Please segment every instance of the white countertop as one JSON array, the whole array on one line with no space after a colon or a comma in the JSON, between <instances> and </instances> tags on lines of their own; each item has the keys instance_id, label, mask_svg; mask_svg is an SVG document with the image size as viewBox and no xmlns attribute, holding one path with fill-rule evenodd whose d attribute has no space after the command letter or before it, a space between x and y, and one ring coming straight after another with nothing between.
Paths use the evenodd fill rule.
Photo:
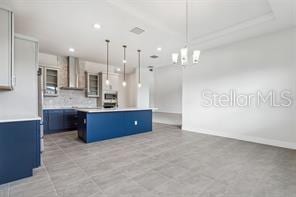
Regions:
<instances>
[{"instance_id":1,"label":"white countertop","mask_svg":"<svg viewBox=\"0 0 296 197\"><path fill-rule=\"evenodd\" d=\"M48 107L43 107L43 110L51 110L66 109L84 109L91 108L95 108L97 107L85 106L46 106Z\"/></svg>"},{"instance_id":2,"label":"white countertop","mask_svg":"<svg viewBox=\"0 0 296 197\"><path fill-rule=\"evenodd\" d=\"M84 109L75 109L78 111L89 113L95 113L108 112L112 112L129 111L137 111L150 110L154 111L158 109L154 108L112 108L108 109L100 108L88 108Z\"/></svg>"},{"instance_id":3,"label":"white countertop","mask_svg":"<svg viewBox=\"0 0 296 197\"><path fill-rule=\"evenodd\" d=\"M65 109L77 109L74 107L43 107L43 110L52 110Z\"/></svg>"},{"instance_id":4,"label":"white countertop","mask_svg":"<svg viewBox=\"0 0 296 197\"><path fill-rule=\"evenodd\" d=\"M16 116L14 117L10 117L2 118L0 119L0 123L15 122L30 121L37 120L41 120L41 118L39 117L20 117Z\"/></svg>"}]
</instances>

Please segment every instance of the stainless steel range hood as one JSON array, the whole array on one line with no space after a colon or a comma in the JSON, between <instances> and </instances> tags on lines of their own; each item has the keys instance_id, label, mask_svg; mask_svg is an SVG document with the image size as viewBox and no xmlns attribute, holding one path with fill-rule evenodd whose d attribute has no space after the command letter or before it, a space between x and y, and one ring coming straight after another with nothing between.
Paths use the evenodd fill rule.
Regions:
<instances>
[{"instance_id":1,"label":"stainless steel range hood","mask_svg":"<svg viewBox=\"0 0 296 197\"><path fill-rule=\"evenodd\" d=\"M67 87L63 87L60 89L75 90L84 90L84 88L79 87L79 60L78 58L69 56L68 58L67 56L67 60L68 78L68 85Z\"/></svg>"}]
</instances>

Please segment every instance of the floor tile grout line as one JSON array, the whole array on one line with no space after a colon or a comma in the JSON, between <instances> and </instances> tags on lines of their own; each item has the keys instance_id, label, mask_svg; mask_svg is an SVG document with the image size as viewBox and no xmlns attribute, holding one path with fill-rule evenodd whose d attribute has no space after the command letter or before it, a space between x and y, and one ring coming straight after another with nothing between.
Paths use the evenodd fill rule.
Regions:
<instances>
[{"instance_id":1,"label":"floor tile grout line","mask_svg":"<svg viewBox=\"0 0 296 197\"><path fill-rule=\"evenodd\" d=\"M45 167L45 170L50 181L57 196L59 196L59 195L53 182L47 168L45 164L44 163Z\"/></svg>"},{"instance_id":2,"label":"floor tile grout line","mask_svg":"<svg viewBox=\"0 0 296 197\"><path fill-rule=\"evenodd\" d=\"M60 196L57 191L56 185L54 184L49 173L48 174L48 170L47 172L52 183L54 188L57 195ZM69 158L68 156L56 142L52 139L52 141L58 148L59 149ZM70 158L69 160L75 164L77 167L76 163L74 163ZM78 181L71 184L70 185L77 183ZM45 164L44 164L45 166L47 165ZM83 172L86 174L84 171ZM46 168L47 170L47 167Z\"/></svg>"},{"instance_id":3,"label":"floor tile grout line","mask_svg":"<svg viewBox=\"0 0 296 197\"><path fill-rule=\"evenodd\" d=\"M11 188L11 184L9 184L8 187L8 197L10 197Z\"/></svg>"},{"instance_id":4,"label":"floor tile grout line","mask_svg":"<svg viewBox=\"0 0 296 197\"><path fill-rule=\"evenodd\" d=\"M86 171L77 164L75 160L74 160L69 156L68 155L63 149L63 148L58 145L58 144L54 142L58 147L66 156L66 158L67 156L69 160L74 163L76 167L83 171L83 172L86 176L86 178L84 179L79 180L82 182L82 181L90 179L94 184L98 186L101 192L102 192L102 191L99 185L96 184L92 178L92 177L89 176ZM78 181L73 183L69 184L71 185L75 185L73 184L80 182Z\"/></svg>"},{"instance_id":5,"label":"floor tile grout line","mask_svg":"<svg viewBox=\"0 0 296 197\"><path fill-rule=\"evenodd\" d=\"M73 159L69 156L68 155L63 149L63 148L59 146L60 145L54 142L69 159L72 162L79 168L85 172L85 174L89 177L85 179L87 179L90 178L93 183L99 187L100 191L99 191L94 194L90 195L91 196L92 196L100 192L104 193L100 187L93 179L93 177L96 175L92 176L90 176L75 162L77 161L71 160ZM123 175L124 176L127 178L131 180L137 185L145 190L150 191L148 190L144 187L142 186L138 183L133 180L133 178ZM104 160L101 161L108 161L108 159ZM133 161L134 164L138 163L134 161Z\"/></svg>"},{"instance_id":6,"label":"floor tile grout line","mask_svg":"<svg viewBox=\"0 0 296 197\"><path fill-rule=\"evenodd\" d=\"M168 164L172 160L176 160L184 158L191 158L195 160L199 161L198 156L206 157L201 162L205 164L202 168L206 166L211 161L210 157L213 157L214 161L218 159L220 164L224 165L224 163L227 165L236 162L234 166L236 170L240 171L238 167L241 166L241 162L247 160L254 161L250 163L250 165L246 166L242 169L244 173L240 173L241 178L243 176L258 165L259 169L268 164L273 164L276 160L280 154L278 149L271 149L257 145L256 146L244 143L232 143L233 145L229 146L224 144L228 144L229 140L221 140L215 141L219 138L203 138L203 140L215 142L218 143L203 143L202 146L194 145L202 140L190 140L191 135L172 135L175 137L170 137L166 140L161 132L156 135L152 134L152 135L131 139L132 145L138 138L140 142L144 137L152 141L156 138L156 143L153 144L152 148L156 147L150 154L149 148L145 149L140 148L135 151L128 154L128 158L132 161L130 162L125 162L121 159L117 160L117 157L120 157L120 154L116 154L112 155L110 154L110 158L108 157L108 153L106 153L106 157L104 157L104 161L109 161L110 164L117 161L122 162L123 165L116 165L116 162L114 166L120 173L124 169L128 168L120 168L127 163L135 164L136 163L145 164L145 159L147 159L148 164L144 166L147 167L147 172L144 173L149 175L149 171L154 170L155 172L155 166L158 166L157 161L161 161L162 157L164 160L164 165ZM67 141L74 139L73 134L69 135L64 134L61 138L65 138L64 143L57 141L57 143L53 142L53 147L57 146L56 147L57 152L62 156L61 158L53 158L55 162L52 164L62 162L63 164L63 154L65 155L64 159L66 159L66 164L69 162L73 163L72 167L81 169L83 173L84 166L79 165L79 161L75 159L74 154L68 154L66 147L68 147ZM219 179L220 175L224 173L225 174L225 170L220 173L212 174L214 173L207 173L207 171L202 170L196 173L202 176L214 179L213 181L218 184L222 183L222 188L224 184L228 185L232 182L228 182L229 178L225 179ZM260 186L264 181L266 176L273 171L276 171L280 166L273 165L268 168L260 173L260 175L256 175L256 172L249 177L253 178ZM78 180L80 181L89 179L91 181L87 182L95 189L91 190L96 193L89 195L89 197L93 197L100 193L99 187L97 193L94 185L99 185L92 176L91 171L88 173L84 172L87 176L85 178ZM49 181L52 194L54 193L53 190L55 190L56 195L60 196L64 194L62 193L58 194L55 186L50 176L55 174L49 174L50 170L49 169L50 165L48 166L44 165L45 170L46 174L40 178L45 177L49 178ZM141 168L139 168L133 173L133 169L130 177L127 177L124 173L124 177L126 177L134 181L137 184L132 184L134 188L137 188L137 185L142 186L143 182L137 181L139 179L133 179L137 176L142 177ZM173 180L179 180L173 176L177 174L164 171L158 171L158 175L165 176ZM130 141L128 140L122 143L119 141L114 141L111 143L106 144L109 145L107 149L112 145L112 147L124 146ZM210 184L199 196L202 196L208 194L207 190L210 190L210 185L213 185L211 182ZM166 144L169 140L177 141L176 147ZM187 165L187 163L180 162L173 164L182 167ZM195 151L195 149L200 149L207 150L210 155L202 155L206 153L205 151ZM78 182L71 183L73 182L69 180L69 184L62 188L63 189L67 187ZM191 174L186 172L185 171L183 178L185 178ZM231 159L231 163L222 161L228 158ZM198 163L191 165L194 166L198 166L194 169L198 169L199 165ZM175 155L178 156L180 153L182 156L181 158L173 156ZM228 191L232 191L234 189L229 187ZM221 154L225 156L215 158ZM252 194L256 194L257 190L254 190ZM216 168L215 165L211 165L211 168ZM164 132L169 136L170 136L170 133ZM242 159L238 153L243 155ZM150 163L151 157L154 161ZM100 176L100 169L98 172L98 176ZM235 176L229 176L231 177L237 177L239 181L239 177ZM10 191L7 195L13 195L14 193L10 194ZM60 136L56 136L58 141ZM233 148L238 148L238 150L233 150ZM115 153L116 153L116 149L115 151L109 153ZM167 176L165 175L172 175L173 177ZM147 195L150 191L154 191L149 189ZM54 141L55 138L49 139ZM102 195L108 194L103 192ZM256 154L252 154L255 150ZM193 150L188 152L188 149ZM164 192L169 190L164 189ZM197 134L198 138L201 136ZM138 155L138 153L145 155ZM33 180L39 180L38 176L38 178ZM188 182L184 179L186 184ZM9 183L9 190L11 186ZM123 185L120 187L124 189ZM129 147L127 150L131 150ZM231 154L228 154L229 150ZM55 157L55 154L51 155ZM262 160L261 156L264 156ZM237 164L237 158L239 162ZM167 146L170 148L165 148ZM189 162L189 167L191 166ZM109 171L112 174L111 170ZM164 184L166 181L163 181ZM112 186L112 183L109 185ZM247 159L243 158L247 157ZM160 173L164 172L164 174ZM87 168L87 162L86 165ZM230 171L228 170L226 172Z\"/></svg>"}]
</instances>

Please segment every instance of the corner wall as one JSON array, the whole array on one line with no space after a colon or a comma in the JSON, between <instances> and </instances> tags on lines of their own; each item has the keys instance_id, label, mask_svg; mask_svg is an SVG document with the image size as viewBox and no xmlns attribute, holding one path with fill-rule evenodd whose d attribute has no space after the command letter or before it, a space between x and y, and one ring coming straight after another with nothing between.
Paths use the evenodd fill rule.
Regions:
<instances>
[{"instance_id":1,"label":"corner wall","mask_svg":"<svg viewBox=\"0 0 296 197\"><path fill-rule=\"evenodd\" d=\"M155 68L154 73L154 104L156 108L157 106L159 112L168 113L181 114L182 112L182 75L183 67L179 65L168 65L170 66L165 66L157 68Z\"/></svg>"},{"instance_id":2,"label":"corner wall","mask_svg":"<svg viewBox=\"0 0 296 197\"><path fill-rule=\"evenodd\" d=\"M265 92L271 90L278 92L282 90L287 90L292 91L295 99L295 88L296 83L295 78L296 71L295 60L295 41L296 29L290 29L246 40L206 51L202 53L200 62L198 65L186 68L183 73L183 119L182 124L184 130L204 133L233 138L296 149L295 110L295 100L293 106L288 108L263 106L258 107L254 106L250 107L208 107L202 106L203 101L202 92L206 89L218 93L229 93L230 90L235 90L240 93L249 94L255 93L261 91Z\"/></svg>"},{"instance_id":3,"label":"corner wall","mask_svg":"<svg viewBox=\"0 0 296 197\"><path fill-rule=\"evenodd\" d=\"M159 123L174 125L182 125L182 77L183 67L179 65L167 65L169 66L158 67L154 69L154 80L153 93L154 107L158 109L154 114L153 121Z\"/></svg>"}]
</instances>

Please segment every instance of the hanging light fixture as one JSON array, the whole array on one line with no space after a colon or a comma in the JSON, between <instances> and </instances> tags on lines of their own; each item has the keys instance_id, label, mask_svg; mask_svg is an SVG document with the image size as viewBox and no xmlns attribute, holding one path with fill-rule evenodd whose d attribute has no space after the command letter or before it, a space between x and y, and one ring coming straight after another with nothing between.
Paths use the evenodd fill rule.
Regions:
<instances>
[{"instance_id":1,"label":"hanging light fixture","mask_svg":"<svg viewBox=\"0 0 296 197\"><path fill-rule=\"evenodd\" d=\"M104 40L106 41L107 49L107 57L106 70L107 70L106 77L106 82L105 80L106 85L109 85L110 84L109 77L109 46L110 40Z\"/></svg>"},{"instance_id":2,"label":"hanging light fixture","mask_svg":"<svg viewBox=\"0 0 296 197\"><path fill-rule=\"evenodd\" d=\"M123 75L123 82L122 83L123 87L126 87L127 83L126 82L126 62L127 64L126 55L126 50L127 46L125 45L123 45L124 52L123 57L124 55L123 60L123 64L124 68Z\"/></svg>"},{"instance_id":3,"label":"hanging light fixture","mask_svg":"<svg viewBox=\"0 0 296 197\"><path fill-rule=\"evenodd\" d=\"M140 56L141 50L137 50L138 54L138 86L140 89L142 85L141 82L141 74L140 76L141 72L140 74L141 70L141 59L140 58L141 54Z\"/></svg>"},{"instance_id":4,"label":"hanging light fixture","mask_svg":"<svg viewBox=\"0 0 296 197\"><path fill-rule=\"evenodd\" d=\"M180 50L180 53L181 65L185 66L188 62L188 54L189 48L188 50L189 44L189 7L188 0L186 0L186 20L185 24L186 24L185 30L186 28L186 33L185 38L186 36L186 42L185 47ZM200 53L202 53L198 50L194 50L193 53L192 60L194 64L198 63L199 61ZM172 60L173 64L177 64L178 62L179 54L177 53L173 53L172 56Z\"/></svg>"}]
</instances>

